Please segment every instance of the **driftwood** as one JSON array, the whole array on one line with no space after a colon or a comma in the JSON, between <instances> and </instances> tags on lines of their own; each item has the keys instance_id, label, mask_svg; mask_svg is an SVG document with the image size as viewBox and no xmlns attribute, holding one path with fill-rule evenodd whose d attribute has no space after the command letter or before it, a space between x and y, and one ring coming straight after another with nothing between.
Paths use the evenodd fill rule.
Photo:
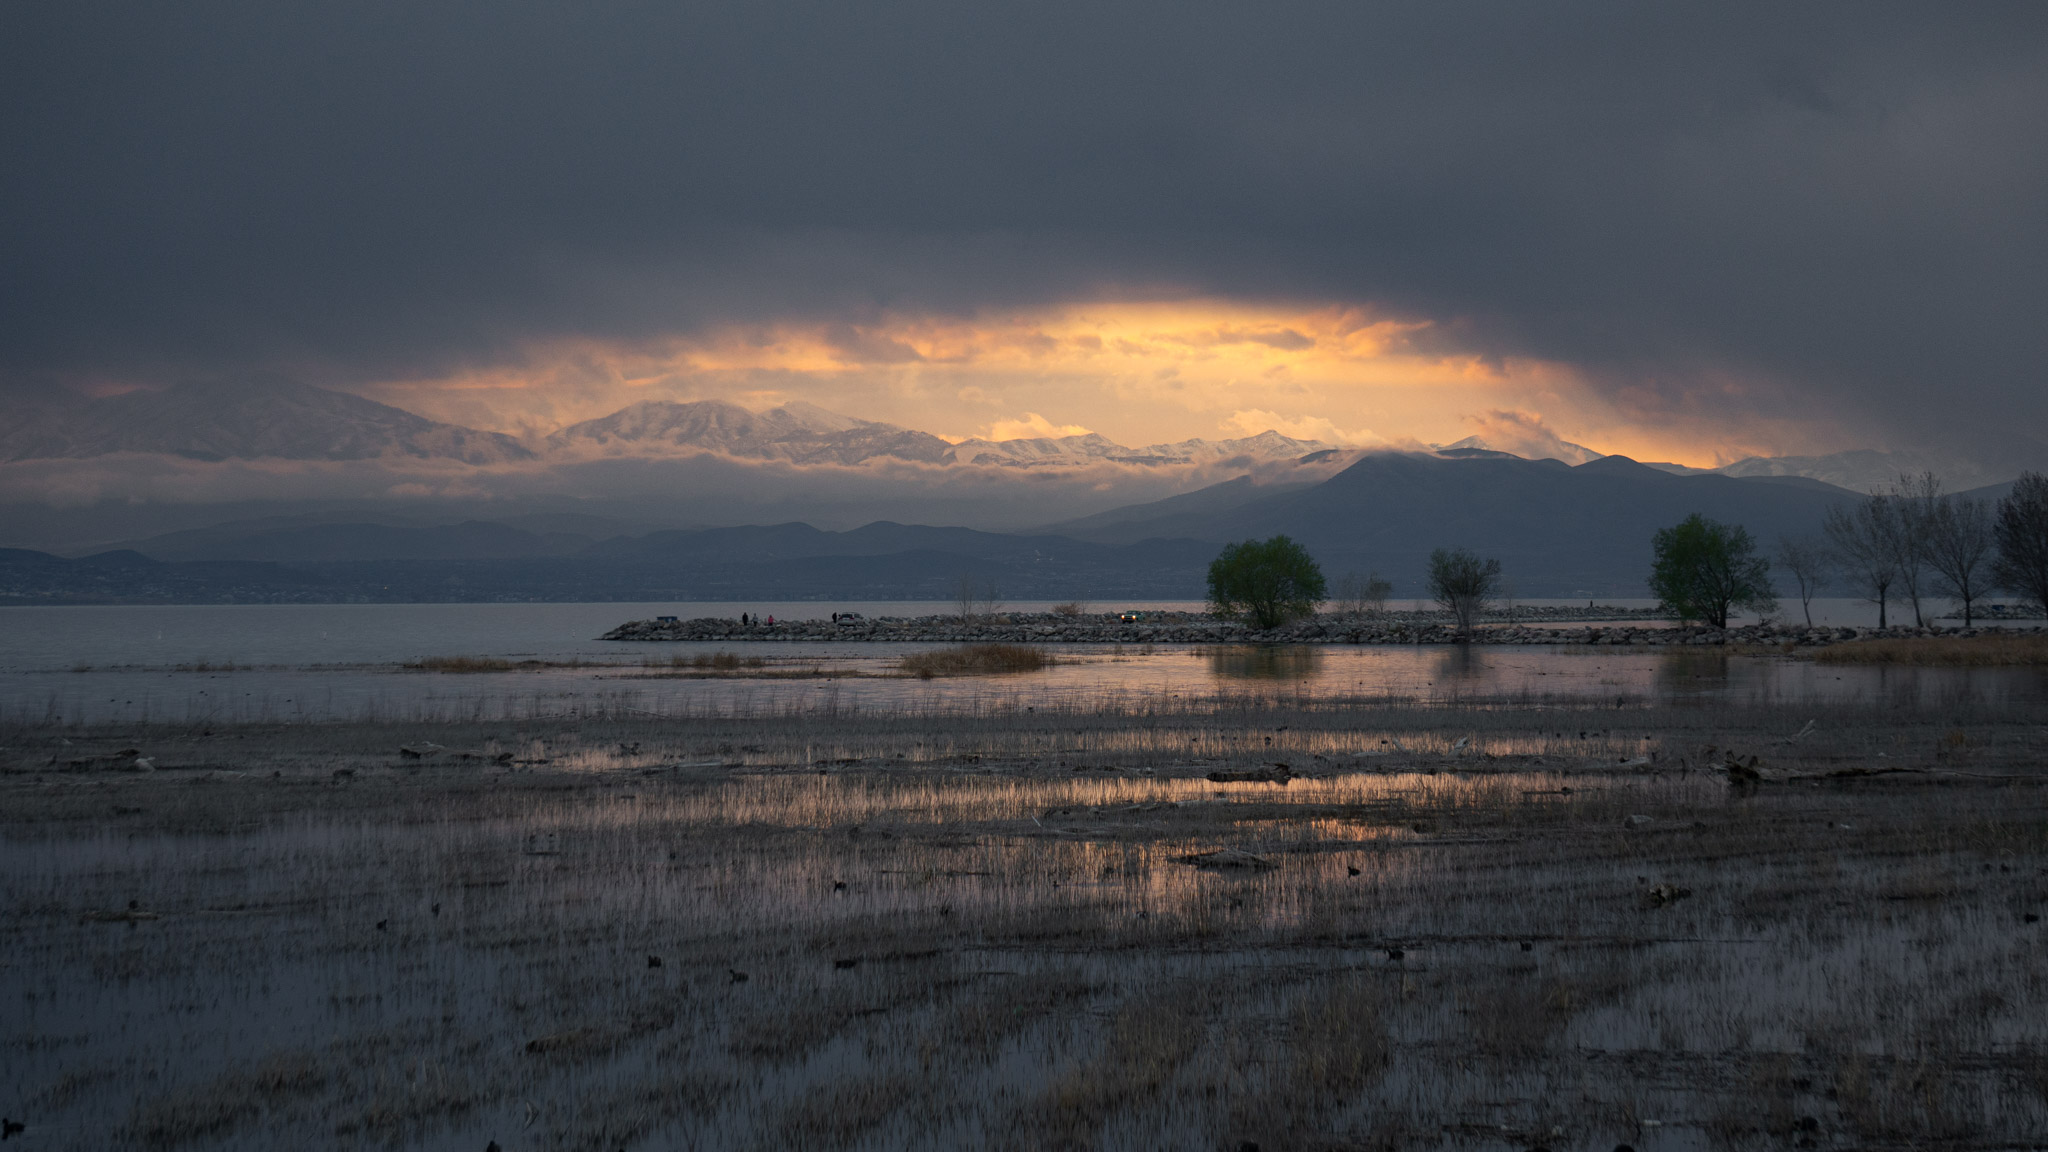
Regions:
<instances>
[{"instance_id":1,"label":"driftwood","mask_svg":"<svg viewBox=\"0 0 2048 1152\"><path fill-rule=\"evenodd\" d=\"M1286 763L1275 763L1269 766L1245 770L1220 770L1209 773L1206 778L1211 782L1226 783L1276 783L1284 786L1290 782L1294 775Z\"/></svg>"}]
</instances>

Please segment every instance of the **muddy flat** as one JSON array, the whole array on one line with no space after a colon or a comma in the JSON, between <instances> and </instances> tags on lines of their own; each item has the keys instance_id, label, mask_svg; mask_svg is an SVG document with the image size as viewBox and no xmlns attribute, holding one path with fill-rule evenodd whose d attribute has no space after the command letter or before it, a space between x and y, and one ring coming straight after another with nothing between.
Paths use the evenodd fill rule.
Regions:
<instances>
[{"instance_id":1,"label":"muddy flat","mask_svg":"<svg viewBox=\"0 0 2048 1152\"><path fill-rule=\"evenodd\" d=\"M1429 706L1210 698L1169 709L982 708L925 713L93 728L26 724L0 732L0 1004L0 1110L26 1123L24 1148L775 1148L1389 1148L2024 1147L2047 1129L2048 710L2022 706Z\"/></svg>"}]
</instances>

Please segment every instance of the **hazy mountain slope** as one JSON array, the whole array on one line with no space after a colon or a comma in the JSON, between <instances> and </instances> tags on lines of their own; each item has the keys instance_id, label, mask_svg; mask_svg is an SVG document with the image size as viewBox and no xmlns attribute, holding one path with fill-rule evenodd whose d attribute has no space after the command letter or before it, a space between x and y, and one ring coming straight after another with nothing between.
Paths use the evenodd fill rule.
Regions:
<instances>
[{"instance_id":1,"label":"hazy mountain slope","mask_svg":"<svg viewBox=\"0 0 2048 1152\"><path fill-rule=\"evenodd\" d=\"M440 423L348 393L303 386L184 384L158 391L131 392L56 411L0 433L0 460L94 457L118 453L155 453L205 460L268 458L339 461L381 458L440 458L481 465L533 459L533 453L509 436Z\"/></svg>"},{"instance_id":2,"label":"hazy mountain slope","mask_svg":"<svg viewBox=\"0 0 2048 1152\"><path fill-rule=\"evenodd\" d=\"M1097 557L1115 550L1113 546L1048 535L1009 535L956 527L937 527L878 522L843 532L826 532L801 523L653 533L642 537L608 540L592 546L583 554L617 561L700 562L715 559L721 561L778 561L810 557L880 556L918 552L951 555L971 559L1023 563L1050 562L1073 556Z\"/></svg>"},{"instance_id":3,"label":"hazy mountain slope","mask_svg":"<svg viewBox=\"0 0 2048 1152\"><path fill-rule=\"evenodd\" d=\"M563 533L536 533L495 522L469 521L440 525L399 525L359 522L233 524L178 532L126 543L124 547L161 561L262 561L298 563L363 560L517 559L570 554L595 543L591 536Z\"/></svg>"},{"instance_id":4,"label":"hazy mountain slope","mask_svg":"<svg viewBox=\"0 0 2048 1152\"><path fill-rule=\"evenodd\" d=\"M1315 481L1283 482L1259 485L1249 476L1240 476L1215 485L1152 502L1125 506L1088 516L1048 525L1039 530L1045 534L1105 542L1122 542L1134 538L1130 532L1138 529L1145 537L1203 537L1209 519L1251 501L1311 487Z\"/></svg>"}]
</instances>

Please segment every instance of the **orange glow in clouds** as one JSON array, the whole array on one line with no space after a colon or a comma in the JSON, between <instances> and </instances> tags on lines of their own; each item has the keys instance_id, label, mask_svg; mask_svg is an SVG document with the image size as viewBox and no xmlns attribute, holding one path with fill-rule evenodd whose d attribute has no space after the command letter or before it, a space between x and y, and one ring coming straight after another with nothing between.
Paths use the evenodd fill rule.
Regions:
<instances>
[{"instance_id":1,"label":"orange glow in clouds","mask_svg":"<svg viewBox=\"0 0 2048 1152\"><path fill-rule=\"evenodd\" d=\"M1558 437L1602 451L1708 466L1764 449L1783 435L1718 419L1692 427L1648 426L1597 395L1568 364L1495 360L1416 345L1428 323L1391 319L1354 306L1283 306L1197 298L1188 301L1085 303L968 318L901 314L866 324L802 323L733 326L630 348L577 342L538 349L523 364L446 379L393 382L371 390L381 399L444 419L515 431L543 431L643 400L730 399L755 409L795 400L960 439L1097 432L1129 445L1253 434L1271 428L1299 438L1362 446L1448 443L1476 433L1495 446L1534 455Z\"/></svg>"}]
</instances>

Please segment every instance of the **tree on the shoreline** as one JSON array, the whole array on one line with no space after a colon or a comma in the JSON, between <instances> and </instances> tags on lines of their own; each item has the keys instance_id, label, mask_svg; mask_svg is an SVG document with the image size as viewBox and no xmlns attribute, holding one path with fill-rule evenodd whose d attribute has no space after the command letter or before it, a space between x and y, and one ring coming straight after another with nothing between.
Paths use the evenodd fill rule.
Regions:
<instances>
[{"instance_id":1,"label":"tree on the shoreline","mask_svg":"<svg viewBox=\"0 0 2048 1152\"><path fill-rule=\"evenodd\" d=\"M1931 565L1930 553L1935 523L1946 500L1939 478L1930 470L1918 474L1902 473L1890 492L1895 518L1891 542L1900 584L1913 609L1916 627L1925 627L1925 619L1922 609L1922 588L1926 571Z\"/></svg>"},{"instance_id":2,"label":"tree on the shoreline","mask_svg":"<svg viewBox=\"0 0 2048 1152\"><path fill-rule=\"evenodd\" d=\"M1805 620L1808 627L1812 626L1810 602L1826 584L1828 576L1828 558L1825 548L1807 537L1780 536L1776 554L1777 564L1791 574L1798 588Z\"/></svg>"},{"instance_id":3,"label":"tree on the shoreline","mask_svg":"<svg viewBox=\"0 0 2048 1152\"><path fill-rule=\"evenodd\" d=\"M1937 591L1959 602L1962 608L1965 628L1974 624L1974 602L1986 593L1986 561L1991 559L1994 536L1991 507L1983 500L1943 495L1930 510L1923 545L1928 565L1935 571Z\"/></svg>"},{"instance_id":4,"label":"tree on the shoreline","mask_svg":"<svg viewBox=\"0 0 2048 1152\"><path fill-rule=\"evenodd\" d=\"M1355 617L1374 616L1384 613L1387 601L1393 590L1393 585L1375 570L1362 577L1354 571L1340 577L1337 583L1336 594L1339 610L1346 615Z\"/></svg>"},{"instance_id":5,"label":"tree on the shoreline","mask_svg":"<svg viewBox=\"0 0 2048 1152\"><path fill-rule=\"evenodd\" d=\"M996 586L991 582L979 582L971 573L962 573L956 580L954 586L954 600L960 620L966 621L979 617L991 617L1003 606Z\"/></svg>"},{"instance_id":6,"label":"tree on the shoreline","mask_svg":"<svg viewBox=\"0 0 2048 1152\"><path fill-rule=\"evenodd\" d=\"M1264 541L1247 541L1226 546L1208 568L1208 592L1211 605L1220 617L1249 619L1260 629L1274 629L1292 618L1313 614L1326 595L1326 581L1319 567L1306 549L1283 534Z\"/></svg>"},{"instance_id":7,"label":"tree on the shoreline","mask_svg":"<svg viewBox=\"0 0 2048 1152\"><path fill-rule=\"evenodd\" d=\"M1428 586L1434 599L1454 616L1459 634L1469 635L1476 620L1499 590L1502 575L1500 562L1495 559L1482 559L1468 549L1439 549L1430 554Z\"/></svg>"},{"instance_id":8,"label":"tree on the shoreline","mask_svg":"<svg viewBox=\"0 0 2048 1152\"><path fill-rule=\"evenodd\" d=\"M2048 608L2048 477L2036 472L2021 473L2010 493L1999 501L1995 533L1998 555L1994 569L1995 578L2000 585L2037 607Z\"/></svg>"},{"instance_id":9,"label":"tree on the shoreline","mask_svg":"<svg viewBox=\"0 0 2048 1152\"><path fill-rule=\"evenodd\" d=\"M1658 531L1653 539L1654 561L1649 584L1664 606L1677 612L1682 618L1702 620L1718 628L1726 628L1731 610L1740 607L1764 616L1778 607L1769 579L1769 561L1756 554L1755 543L1746 528L1721 524L1695 513L1674 527Z\"/></svg>"},{"instance_id":10,"label":"tree on the shoreline","mask_svg":"<svg viewBox=\"0 0 2048 1152\"><path fill-rule=\"evenodd\" d=\"M1826 512L1823 523L1824 532L1836 559L1863 597L1879 607L1879 628L1887 627L1887 609L1890 589L1898 578L1896 538L1898 518L1890 496L1874 493L1853 506L1833 505Z\"/></svg>"}]
</instances>

